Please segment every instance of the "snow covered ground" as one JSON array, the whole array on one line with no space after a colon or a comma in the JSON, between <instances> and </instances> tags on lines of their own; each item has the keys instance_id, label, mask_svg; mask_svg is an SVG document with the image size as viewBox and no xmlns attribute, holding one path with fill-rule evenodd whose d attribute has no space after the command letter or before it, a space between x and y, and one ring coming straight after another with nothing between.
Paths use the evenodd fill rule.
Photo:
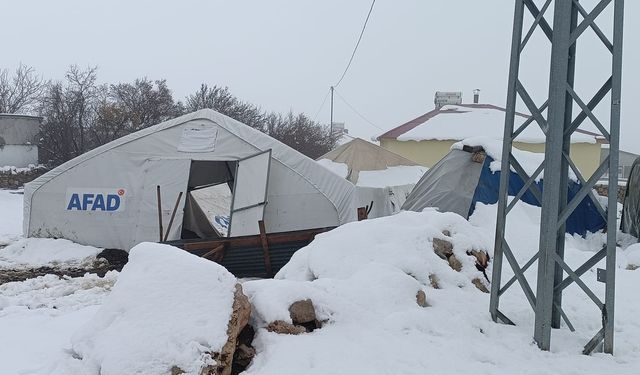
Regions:
<instances>
[{"instance_id":1,"label":"snow covered ground","mask_svg":"<svg viewBox=\"0 0 640 375\"><path fill-rule=\"evenodd\" d=\"M489 295L481 292L471 284L471 279L483 275L473 267L474 259L466 254L466 250L492 250L496 206L478 205L469 222L454 214L444 214L432 210L420 213L406 212L390 217L348 224L317 237L311 245L299 251L274 280L246 281L243 286L253 305L252 324L258 328L254 344L258 352L247 374L501 374L594 373L637 374L640 364L640 303L637 290L640 280L640 270L629 270L640 264L640 245L631 245L618 251L615 357L602 354L580 355L582 347L600 327L600 315L594 304L574 284L565 291L563 306L577 330L574 334L565 328L552 332L552 352L540 352L532 340L533 313L516 285L501 298L501 309L518 325L510 326L492 323L488 311ZM48 374L55 364L63 363L79 353L94 358L113 358L120 346L113 340L102 341L100 331L112 338L114 321L125 319L116 326L122 328L137 320L126 316L142 306L122 304L115 310L106 300L122 300L126 287L125 268L118 297L110 292L119 275L113 271L102 279L90 274L73 280L51 276L0 285L0 374ZM512 210L506 231L518 259L522 264L534 253L538 239L539 208L519 204ZM322 328L303 335L281 335L262 329L267 322L277 319L290 320L287 308L292 301L307 298L313 299L318 319L325 321ZM11 243L20 243L21 196L0 190L0 237ZM566 260L574 267L588 258L601 247L605 236L594 233L586 238L567 237ZM463 265L462 272L456 272L433 253L431 242L434 237L443 238L444 229L450 231L455 254ZM133 267L127 278L129 284L143 276L155 281L145 267ZM602 285L595 280L595 267L582 280L602 294ZM418 290L426 292L428 307L419 307L415 300ZM167 314L145 314L157 324L168 324ZM202 316L197 310L202 298L196 293L191 300L195 318ZM429 277L432 273L438 277L440 289L432 289ZM169 311L185 311L167 300ZM534 283L535 270L533 266L527 274ZM139 296L142 302L154 296ZM165 343L157 352L165 352ZM190 293L181 293L188 300Z\"/></svg>"}]
</instances>

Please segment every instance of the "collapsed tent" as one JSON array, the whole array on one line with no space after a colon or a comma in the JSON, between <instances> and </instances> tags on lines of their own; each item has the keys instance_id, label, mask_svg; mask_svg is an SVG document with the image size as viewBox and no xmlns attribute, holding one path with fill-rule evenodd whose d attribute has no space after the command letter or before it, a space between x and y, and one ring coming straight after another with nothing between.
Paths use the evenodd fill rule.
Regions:
<instances>
[{"instance_id":1,"label":"collapsed tent","mask_svg":"<svg viewBox=\"0 0 640 375\"><path fill-rule=\"evenodd\" d=\"M416 185L402 207L403 210L420 211L428 207L435 207L444 212L455 212L468 219L474 211L476 203L493 204L498 202L500 179L500 146L495 141L479 140L465 140L454 145L449 153L429 170ZM566 233L584 235L588 232L595 232L605 227L605 222L596 206L600 204L587 195L579 204L566 221ZM531 175L541 162L544 155L513 149L526 172ZM509 196L516 196L526 184L515 171L510 171L508 192ZM571 176L568 186L568 200L573 199L582 185L576 181L575 176ZM542 205L529 188L520 198L523 202L537 206ZM539 179L533 183L541 192L543 188L543 180Z\"/></svg>"},{"instance_id":2,"label":"collapsed tent","mask_svg":"<svg viewBox=\"0 0 640 375\"><path fill-rule=\"evenodd\" d=\"M318 163L356 185L356 191L358 206L371 206L371 202L374 202L368 217L372 218L386 216L398 212L412 189L428 168L421 166L414 162L365 140L357 138L350 141L325 154L317 159Z\"/></svg>"},{"instance_id":3,"label":"collapsed tent","mask_svg":"<svg viewBox=\"0 0 640 375\"><path fill-rule=\"evenodd\" d=\"M127 250L142 241L177 240L187 238L207 238L227 235L232 237L260 234L258 221L264 220L267 234L317 228L334 227L356 219L355 188L353 184L323 168L314 161L263 133L212 110L204 109L130 134L72 159L26 185L24 201L24 234L30 237L56 237L94 246ZM228 202L228 207L222 208L216 202ZM164 225L164 235L160 229L159 215ZM173 216L173 224L169 231L167 227Z\"/></svg>"},{"instance_id":4,"label":"collapsed tent","mask_svg":"<svg viewBox=\"0 0 640 375\"><path fill-rule=\"evenodd\" d=\"M620 229L624 232L632 235L637 238L640 238L640 158L637 158L632 165L631 171L628 178L623 205L622 218L621 217Z\"/></svg>"}]
</instances>

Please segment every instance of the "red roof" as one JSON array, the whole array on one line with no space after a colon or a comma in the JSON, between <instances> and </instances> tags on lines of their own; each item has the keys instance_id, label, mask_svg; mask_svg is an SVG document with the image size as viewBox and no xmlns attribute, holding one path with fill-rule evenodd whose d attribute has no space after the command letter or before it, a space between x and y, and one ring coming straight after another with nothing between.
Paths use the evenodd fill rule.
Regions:
<instances>
[{"instance_id":1,"label":"red roof","mask_svg":"<svg viewBox=\"0 0 640 375\"><path fill-rule=\"evenodd\" d=\"M457 114L464 113L463 111L459 111L455 109L439 109L437 108L433 110L390 130L379 136L378 139L386 138L389 139L396 139L401 135L425 123L432 118L441 114ZM506 112L505 108L500 107L490 104L456 104L455 107L460 107L484 109L491 109ZM602 139L602 135L577 128L576 132ZM516 115L527 118L531 116L516 111Z\"/></svg>"}]
</instances>

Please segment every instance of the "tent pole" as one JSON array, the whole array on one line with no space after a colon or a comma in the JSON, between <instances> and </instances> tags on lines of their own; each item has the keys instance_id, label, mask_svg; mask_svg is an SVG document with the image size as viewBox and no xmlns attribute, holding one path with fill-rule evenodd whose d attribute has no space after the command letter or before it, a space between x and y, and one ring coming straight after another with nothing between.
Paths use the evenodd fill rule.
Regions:
<instances>
[{"instance_id":1,"label":"tent pole","mask_svg":"<svg viewBox=\"0 0 640 375\"><path fill-rule=\"evenodd\" d=\"M157 203L158 213L159 233L159 242L163 242L163 230L162 215L161 194L160 186L158 184L157 187Z\"/></svg>"},{"instance_id":2,"label":"tent pole","mask_svg":"<svg viewBox=\"0 0 640 375\"><path fill-rule=\"evenodd\" d=\"M179 203L183 194L183 192L179 192L175 205L170 218L164 238L164 241L167 241L175 216L176 213L179 205Z\"/></svg>"}]
</instances>

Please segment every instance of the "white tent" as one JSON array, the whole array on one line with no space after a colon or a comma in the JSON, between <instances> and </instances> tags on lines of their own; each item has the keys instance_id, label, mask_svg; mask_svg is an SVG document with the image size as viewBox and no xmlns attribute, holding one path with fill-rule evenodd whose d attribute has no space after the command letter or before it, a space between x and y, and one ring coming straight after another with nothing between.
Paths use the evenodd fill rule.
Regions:
<instances>
[{"instance_id":1,"label":"white tent","mask_svg":"<svg viewBox=\"0 0 640 375\"><path fill-rule=\"evenodd\" d=\"M268 233L337 226L356 219L355 186L324 168L305 156L272 138L237 121L211 110L201 110L145 129L113 141L67 162L26 185L24 203L24 233L31 237L61 237L83 244L128 250L141 241L159 241L160 235L156 189L160 186L162 206L162 220L166 229L179 193L183 192L168 240L182 239L186 230L201 237L216 233L190 192L194 189L227 183L232 192L228 233L232 236L259 234L258 221L263 219Z\"/></svg>"},{"instance_id":2,"label":"white tent","mask_svg":"<svg viewBox=\"0 0 640 375\"><path fill-rule=\"evenodd\" d=\"M373 206L367 217L373 218L391 215L400 211L402 205L417 182L428 169L412 161L376 145L359 138L354 139L316 159L319 164L346 179L356 185L358 206L370 206L373 201Z\"/></svg>"}]
</instances>

